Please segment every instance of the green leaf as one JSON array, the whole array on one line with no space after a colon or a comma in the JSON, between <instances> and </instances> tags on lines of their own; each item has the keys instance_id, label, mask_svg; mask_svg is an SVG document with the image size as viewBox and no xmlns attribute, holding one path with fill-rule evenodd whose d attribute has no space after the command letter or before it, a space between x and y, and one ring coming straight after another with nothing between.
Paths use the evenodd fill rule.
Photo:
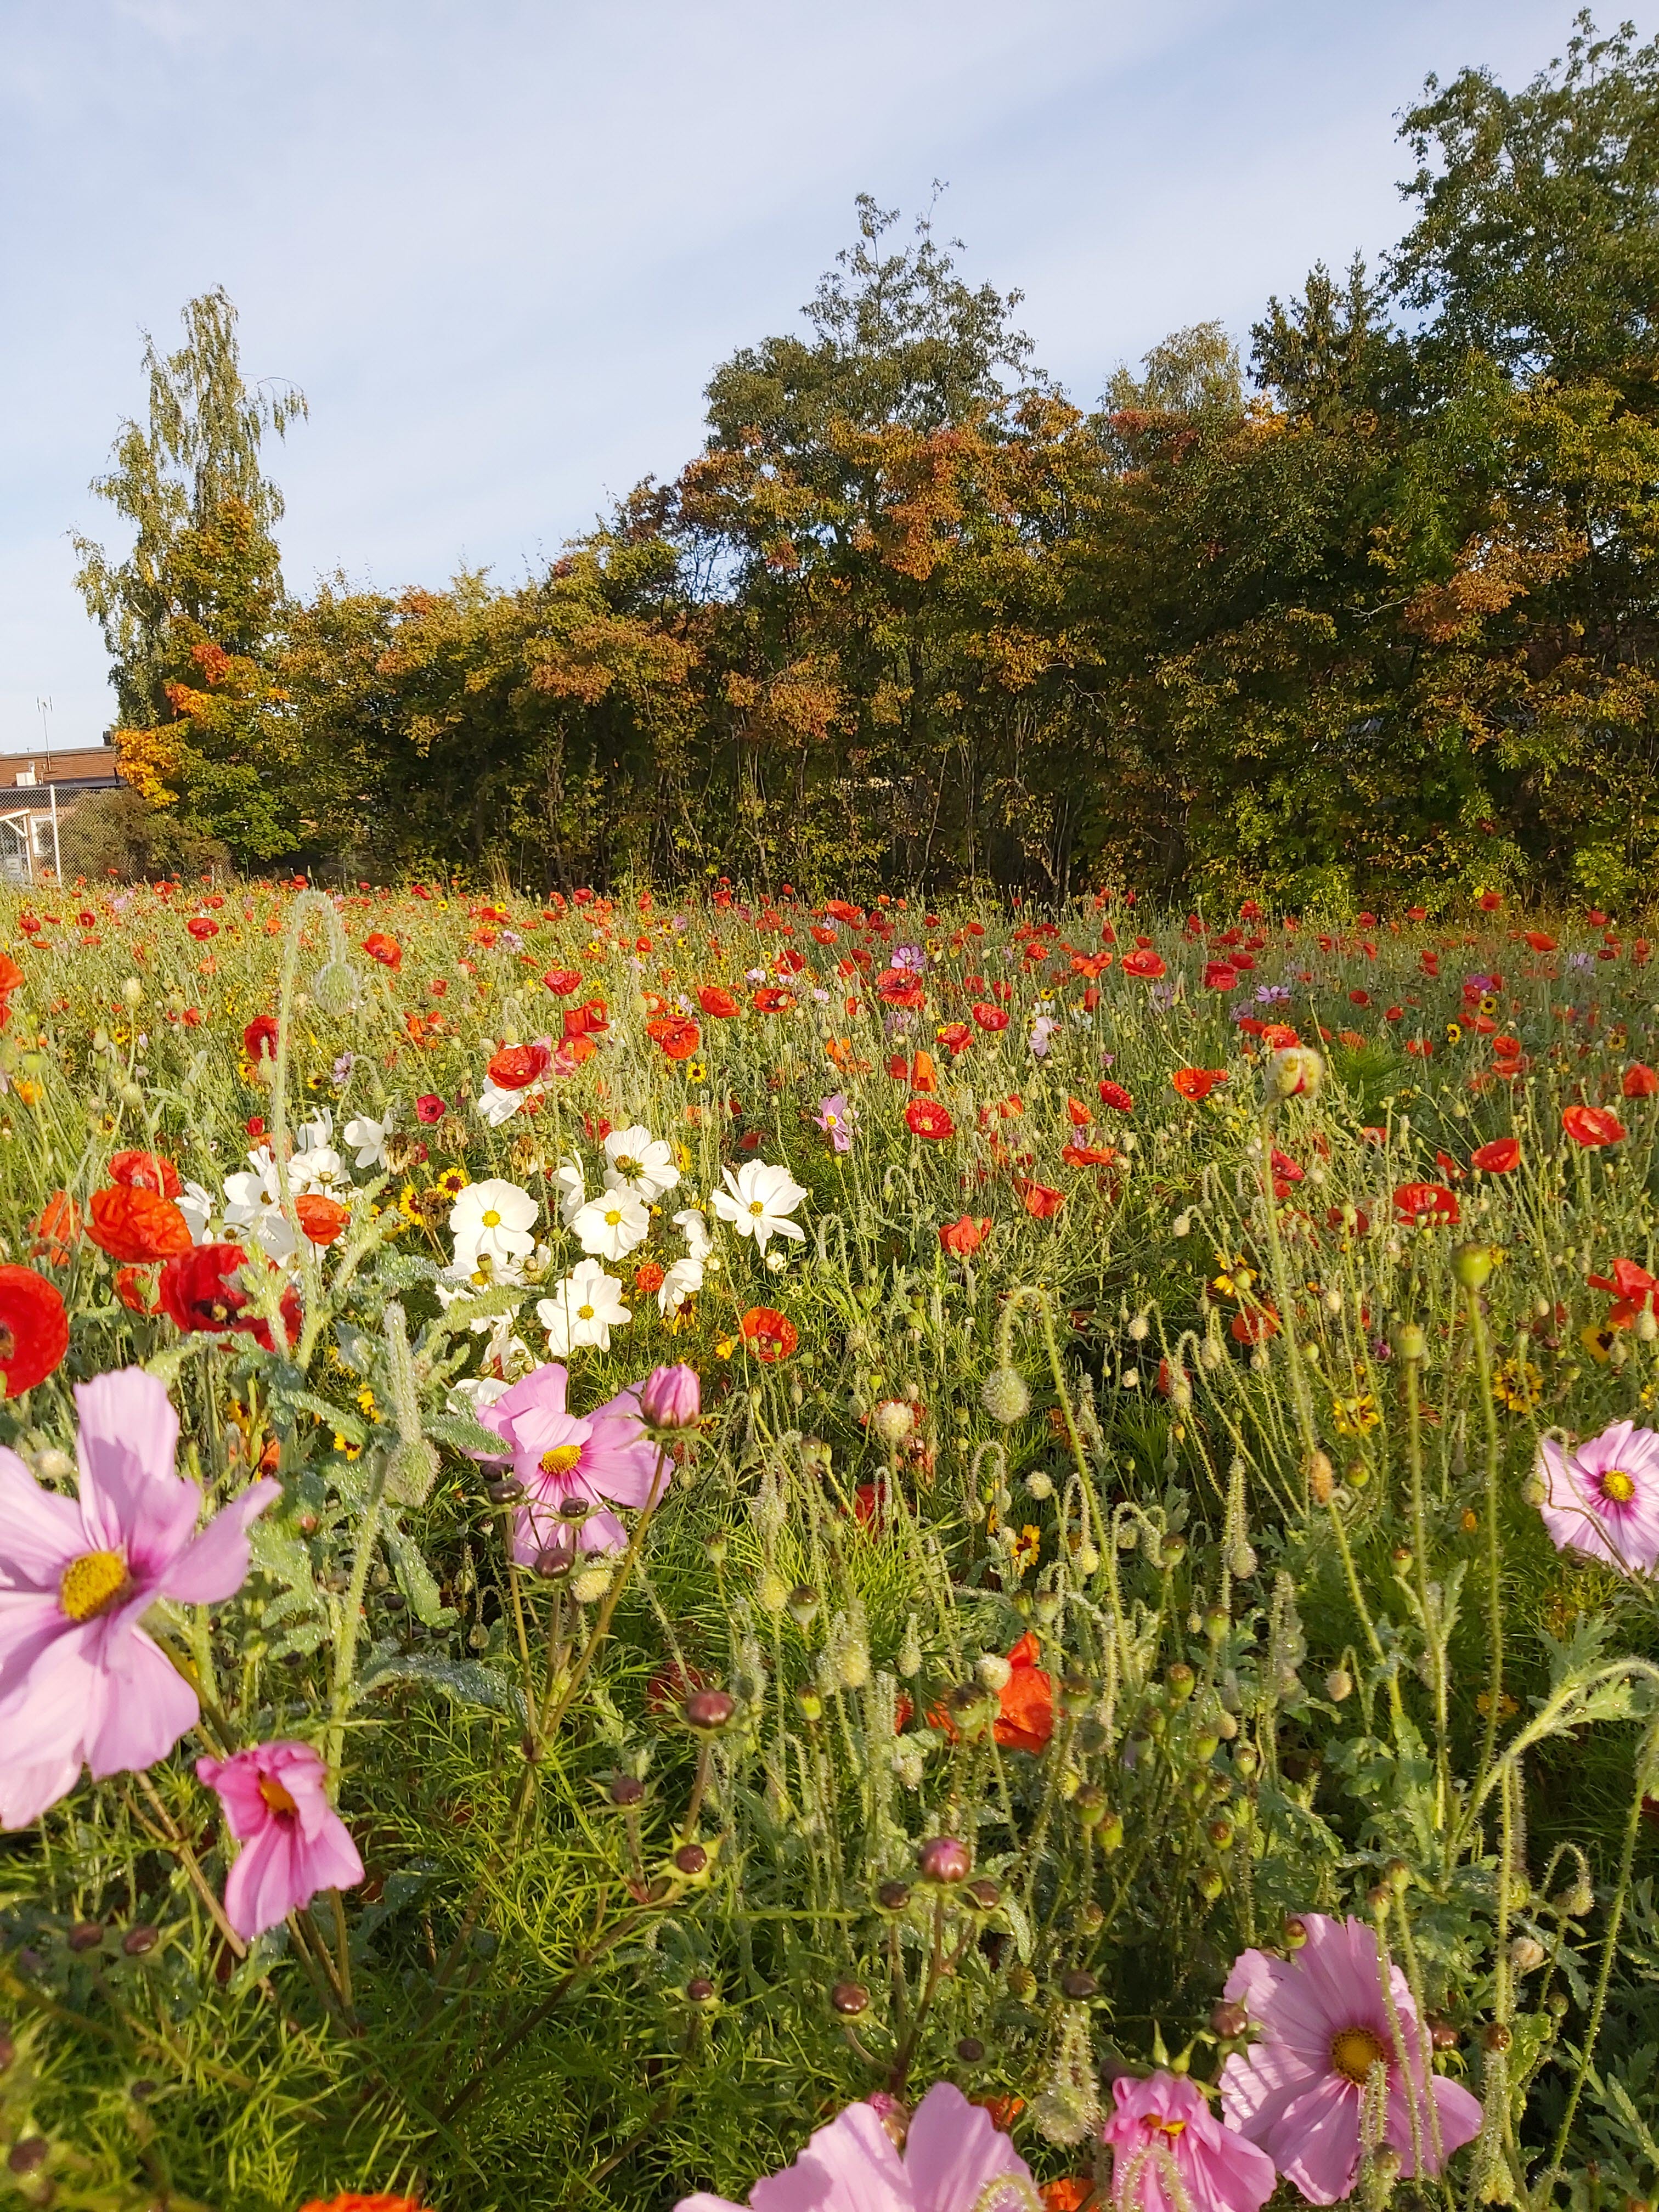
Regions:
<instances>
[{"instance_id":1,"label":"green leaf","mask_svg":"<svg viewBox=\"0 0 1659 2212\"><path fill-rule=\"evenodd\" d=\"M477 1660L453 1660L428 1653L392 1654L366 1672L358 1683L357 1701L398 1680L426 1685L436 1690L460 1707L499 1712L522 1723L528 1717L520 1688Z\"/></svg>"}]
</instances>

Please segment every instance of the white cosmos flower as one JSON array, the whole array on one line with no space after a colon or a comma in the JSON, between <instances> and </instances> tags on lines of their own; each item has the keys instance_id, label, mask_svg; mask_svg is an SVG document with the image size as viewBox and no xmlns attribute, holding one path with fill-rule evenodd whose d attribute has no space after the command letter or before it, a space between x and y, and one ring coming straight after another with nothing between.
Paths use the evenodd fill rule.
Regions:
<instances>
[{"instance_id":1,"label":"white cosmos flower","mask_svg":"<svg viewBox=\"0 0 1659 2212\"><path fill-rule=\"evenodd\" d=\"M649 1232L650 1217L647 1204L633 1188L611 1188L582 1206L568 1224L585 1252L612 1260L619 1259L644 1242Z\"/></svg>"},{"instance_id":2,"label":"white cosmos flower","mask_svg":"<svg viewBox=\"0 0 1659 2212\"><path fill-rule=\"evenodd\" d=\"M490 1127L500 1127L517 1113L526 1103L528 1093L523 1090L502 1089L486 1078L477 1103L478 1114Z\"/></svg>"},{"instance_id":3,"label":"white cosmos flower","mask_svg":"<svg viewBox=\"0 0 1659 2212\"><path fill-rule=\"evenodd\" d=\"M734 1172L729 1166L722 1170L726 1189L712 1192L709 1202L715 1212L743 1237L752 1237L762 1253L775 1233L804 1243L806 1232L787 1218L808 1194L782 1166L752 1160Z\"/></svg>"},{"instance_id":4,"label":"white cosmos flower","mask_svg":"<svg viewBox=\"0 0 1659 2212\"><path fill-rule=\"evenodd\" d=\"M704 1279L703 1261L694 1255L678 1260L668 1268L658 1292L659 1309L665 1317L670 1316L702 1288Z\"/></svg>"},{"instance_id":5,"label":"white cosmos flower","mask_svg":"<svg viewBox=\"0 0 1659 2212\"><path fill-rule=\"evenodd\" d=\"M630 1188L649 1204L678 1184L681 1177L668 1142L653 1137L643 1126L635 1125L625 1129L611 1131L603 1142L607 1161L605 1181L608 1187Z\"/></svg>"},{"instance_id":6,"label":"white cosmos flower","mask_svg":"<svg viewBox=\"0 0 1659 2212\"><path fill-rule=\"evenodd\" d=\"M538 1202L520 1188L502 1179L490 1179L468 1185L457 1197L447 1220L455 1241L454 1266L461 1273L469 1276L478 1271L481 1259L489 1260L492 1273L497 1273L532 1253L536 1242L531 1231L540 1211Z\"/></svg>"},{"instance_id":7,"label":"white cosmos flower","mask_svg":"<svg viewBox=\"0 0 1659 2212\"><path fill-rule=\"evenodd\" d=\"M356 1148L356 1165L359 1170L384 1170L387 1165L385 1149L386 1139L393 1129L396 1107L388 1107L380 1121L362 1115L346 1124L343 1134L345 1146Z\"/></svg>"},{"instance_id":8,"label":"white cosmos flower","mask_svg":"<svg viewBox=\"0 0 1659 2212\"><path fill-rule=\"evenodd\" d=\"M190 1228L193 1243L198 1246L209 1241L209 1224L214 1212L214 1202L209 1191L198 1182L186 1182L179 1199L176 1201Z\"/></svg>"},{"instance_id":9,"label":"white cosmos flower","mask_svg":"<svg viewBox=\"0 0 1659 2212\"><path fill-rule=\"evenodd\" d=\"M690 1258L700 1262L708 1259L714 1247L707 1217L699 1206L684 1208L672 1217L674 1225L680 1229L685 1239Z\"/></svg>"},{"instance_id":10,"label":"white cosmos flower","mask_svg":"<svg viewBox=\"0 0 1659 2212\"><path fill-rule=\"evenodd\" d=\"M548 1179L559 1192L558 1208L562 1222L568 1228L586 1203L586 1194L584 1171L580 1160L568 1157L562 1158Z\"/></svg>"},{"instance_id":11,"label":"white cosmos flower","mask_svg":"<svg viewBox=\"0 0 1659 2212\"><path fill-rule=\"evenodd\" d=\"M329 1144L308 1146L295 1153L289 1165L289 1179L291 1189L295 1196L314 1192L331 1194L348 1181L342 1155Z\"/></svg>"},{"instance_id":12,"label":"white cosmos flower","mask_svg":"<svg viewBox=\"0 0 1659 2212\"><path fill-rule=\"evenodd\" d=\"M281 1209L274 1153L266 1146L247 1154L251 1168L226 1177L224 1187L227 1201L223 1217L227 1226L245 1233L245 1237L257 1243L270 1258L283 1264L293 1257L298 1246L295 1232Z\"/></svg>"},{"instance_id":13,"label":"white cosmos flower","mask_svg":"<svg viewBox=\"0 0 1659 2212\"><path fill-rule=\"evenodd\" d=\"M552 1296L538 1303L537 1313L548 1334L550 1354L556 1358L567 1356L572 1350L586 1345L605 1351L610 1346L611 1328L628 1324L633 1316L620 1302L621 1281L608 1275L596 1259L584 1259L555 1287Z\"/></svg>"}]
</instances>

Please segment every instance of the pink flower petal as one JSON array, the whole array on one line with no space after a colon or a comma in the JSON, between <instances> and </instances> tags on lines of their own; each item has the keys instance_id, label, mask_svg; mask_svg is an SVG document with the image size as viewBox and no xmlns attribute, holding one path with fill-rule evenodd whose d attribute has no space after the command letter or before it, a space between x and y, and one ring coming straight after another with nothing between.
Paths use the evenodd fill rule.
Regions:
<instances>
[{"instance_id":1,"label":"pink flower petal","mask_svg":"<svg viewBox=\"0 0 1659 2212\"><path fill-rule=\"evenodd\" d=\"M162 1382L140 1368L131 1368L102 1375L75 1389L80 1423L81 1508L89 1548L124 1549L135 1580L148 1580L184 1547L195 1528L202 1502L200 1490L174 1474L179 1423Z\"/></svg>"},{"instance_id":2,"label":"pink flower petal","mask_svg":"<svg viewBox=\"0 0 1659 2212\"><path fill-rule=\"evenodd\" d=\"M1015 2176L1030 2183L1030 2171L1007 2136L997 2130L984 2108L972 2105L954 2085L940 2082L929 2090L912 2116L903 2156L903 2168L917 2212L973 2212L988 2185L1001 2176ZM992 2212L1001 2200L993 2197L981 2208L981 2212ZM1024 2203L1009 2192L1010 2202Z\"/></svg>"},{"instance_id":3,"label":"pink flower petal","mask_svg":"<svg viewBox=\"0 0 1659 2212\"><path fill-rule=\"evenodd\" d=\"M87 1549L81 1510L75 1502L45 1490L15 1453L0 1448L0 1530L3 1530L3 1555L0 1555L0 1588L57 1590L64 1569Z\"/></svg>"},{"instance_id":4,"label":"pink flower petal","mask_svg":"<svg viewBox=\"0 0 1659 2212\"><path fill-rule=\"evenodd\" d=\"M161 1595L183 1602L212 1603L233 1595L246 1579L250 1563L248 1526L281 1494L281 1484L269 1478L258 1481L222 1509L160 1574L157 1587Z\"/></svg>"}]
</instances>

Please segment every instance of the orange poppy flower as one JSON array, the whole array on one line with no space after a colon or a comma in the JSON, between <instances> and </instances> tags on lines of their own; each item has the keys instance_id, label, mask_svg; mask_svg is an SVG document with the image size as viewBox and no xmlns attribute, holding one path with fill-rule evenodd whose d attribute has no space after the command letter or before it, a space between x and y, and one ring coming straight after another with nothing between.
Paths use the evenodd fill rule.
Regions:
<instances>
[{"instance_id":1,"label":"orange poppy flower","mask_svg":"<svg viewBox=\"0 0 1659 2212\"><path fill-rule=\"evenodd\" d=\"M496 1052L488 1064L487 1073L490 1082L501 1090L523 1091L549 1071L552 1056L550 1046L538 1042L505 1047Z\"/></svg>"},{"instance_id":2,"label":"orange poppy flower","mask_svg":"<svg viewBox=\"0 0 1659 2212\"><path fill-rule=\"evenodd\" d=\"M1208 1097L1213 1089L1229 1080L1226 1071L1186 1067L1176 1071L1171 1077L1172 1084L1181 1096L1194 1103L1201 1103Z\"/></svg>"},{"instance_id":3,"label":"orange poppy flower","mask_svg":"<svg viewBox=\"0 0 1659 2212\"><path fill-rule=\"evenodd\" d=\"M939 1241L944 1249L959 1257L969 1257L977 1252L989 1233L992 1226L989 1218L975 1218L963 1214L955 1222L941 1225L939 1231Z\"/></svg>"},{"instance_id":4,"label":"orange poppy flower","mask_svg":"<svg viewBox=\"0 0 1659 2212\"><path fill-rule=\"evenodd\" d=\"M1137 946L1123 956L1121 965L1123 973L1143 980L1156 981L1164 977L1166 972L1165 963L1151 947Z\"/></svg>"},{"instance_id":5,"label":"orange poppy flower","mask_svg":"<svg viewBox=\"0 0 1659 2212\"><path fill-rule=\"evenodd\" d=\"M947 1109L936 1099L915 1096L908 1103L904 1116L907 1127L915 1135L933 1141L946 1139L954 1133L956 1125Z\"/></svg>"},{"instance_id":6,"label":"orange poppy flower","mask_svg":"<svg viewBox=\"0 0 1659 2212\"><path fill-rule=\"evenodd\" d=\"M60 1190L51 1195L33 1226L34 1240L30 1249L33 1256L49 1258L53 1265L62 1265L69 1256L70 1248L81 1233L82 1226L79 1212L65 1192Z\"/></svg>"},{"instance_id":7,"label":"orange poppy flower","mask_svg":"<svg viewBox=\"0 0 1659 2212\"><path fill-rule=\"evenodd\" d=\"M750 1308L740 1318L740 1334L758 1358L767 1364L789 1358L798 1347L798 1334L793 1323L780 1312L766 1307Z\"/></svg>"},{"instance_id":8,"label":"orange poppy flower","mask_svg":"<svg viewBox=\"0 0 1659 2212\"><path fill-rule=\"evenodd\" d=\"M793 1009L797 1003L795 994L782 987L772 986L757 988L752 995L751 1003L757 1012L768 1014L785 1012Z\"/></svg>"},{"instance_id":9,"label":"orange poppy flower","mask_svg":"<svg viewBox=\"0 0 1659 2212\"><path fill-rule=\"evenodd\" d=\"M296 1198L294 1206L301 1228L309 1242L321 1248L336 1243L349 1222L349 1211L343 1205L319 1193L308 1193Z\"/></svg>"},{"instance_id":10,"label":"orange poppy flower","mask_svg":"<svg viewBox=\"0 0 1659 2212\"><path fill-rule=\"evenodd\" d=\"M1455 1194L1441 1184L1416 1181L1401 1186L1395 1192L1393 1202L1395 1219L1407 1225L1425 1222L1439 1225L1455 1225L1461 1218L1461 1207Z\"/></svg>"},{"instance_id":11,"label":"orange poppy flower","mask_svg":"<svg viewBox=\"0 0 1659 2212\"><path fill-rule=\"evenodd\" d=\"M363 951L372 959L395 972L402 967L403 949L397 940L384 933L375 932L368 936L363 942Z\"/></svg>"},{"instance_id":12,"label":"orange poppy flower","mask_svg":"<svg viewBox=\"0 0 1659 2212\"><path fill-rule=\"evenodd\" d=\"M86 1234L100 1249L120 1263L143 1263L186 1252L191 1248L191 1233L184 1215L173 1201L148 1188L117 1185L92 1194Z\"/></svg>"},{"instance_id":13,"label":"orange poppy flower","mask_svg":"<svg viewBox=\"0 0 1659 2212\"><path fill-rule=\"evenodd\" d=\"M129 1149L112 1155L106 1169L112 1182L131 1188L148 1188L171 1200L181 1195L182 1185L177 1169L171 1160L152 1152Z\"/></svg>"},{"instance_id":14,"label":"orange poppy flower","mask_svg":"<svg viewBox=\"0 0 1659 2212\"><path fill-rule=\"evenodd\" d=\"M669 1061L678 1062L690 1059L697 1050L702 1042L701 1028L694 1018L676 1015L665 1015L647 1023L647 1034L659 1046Z\"/></svg>"},{"instance_id":15,"label":"orange poppy flower","mask_svg":"<svg viewBox=\"0 0 1659 2212\"><path fill-rule=\"evenodd\" d=\"M698 1001L703 1013L712 1018L726 1018L736 1017L741 1011L740 1002L732 992L723 987L714 986L701 986L697 993Z\"/></svg>"},{"instance_id":16,"label":"orange poppy flower","mask_svg":"<svg viewBox=\"0 0 1659 2212\"><path fill-rule=\"evenodd\" d=\"M1062 1192L1028 1179L1017 1179L1015 1187L1027 1212L1038 1219L1051 1219L1057 1214L1065 1201L1065 1195Z\"/></svg>"},{"instance_id":17,"label":"orange poppy flower","mask_svg":"<svg viewBox=\"0 0 1659 2212\"><path fill-rule=\"evenodd\" d=\"M1622 1093L1627 1098L1642 1098L1659 1095L1659 1073L1645 1064L1635 1063L1625 1069L1621 1080Z\"/></svg>"}]
</instances>

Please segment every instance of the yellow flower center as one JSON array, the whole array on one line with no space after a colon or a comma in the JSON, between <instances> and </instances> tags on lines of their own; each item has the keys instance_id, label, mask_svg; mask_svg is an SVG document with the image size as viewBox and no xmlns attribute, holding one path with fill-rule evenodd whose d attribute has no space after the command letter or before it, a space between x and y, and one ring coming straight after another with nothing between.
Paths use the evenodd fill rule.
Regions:
<instances>
[{"instance_id":1,"label":"yellow flower center","mask_svg":"<svg viewBox=\"0 0 1659 2212\"><path fill-rule=\"evenodd\" d=\"M127 1567L123 1553L112 1550L96 1550L77 1557L65 1568L60 1581L60 1602L65 1615L79 1624L100 1616L116 1604L129 1587Z\"/></svg>"},{"instance_id":2,"label":"yellow flower center","mask_svg":"<svg viewBox=\"0 0 1659 2212\"><path fill-rule=\"evenodd\" d=\"M1605 1471L1601 1478L1601 1491L1603 1496L1614 1503L1622 1504L1630 1502L1635 1495L1636 1486L1632 1478L1627 1472L1617 1468Z\"/></svg>"},{"instance_id":3,"label":"yellow flower center","mask_svg":"<svg viewBox=\"0 0 1659 2212\"><path fill-rule=\"evenodd\" d=\"M484 1227L492 1229L501 1224L501 1217L498 1211L492 1209L485 1212L482 1217L482 1224Z\"/></svg>"},{"instance_id":4,"label":"yellow flower center","mask_svg":"<svg viewBox=\"0 0 1659 2212\"><path fill-rule=\"evenodd\" d=\"M642 1164L629 1156L618 1156L613 1164L617 1172L630 1179L635 1178L642 1173Z\"/></svg>"},{"instance_id":5,"label":"yellow flower center","mask_svg":"<svg viewBox=\"0 0 1659 2212\"><path fill-rule=\"evenodd\" d=\"M607 1211L605 1216L606 1224L614 1227L619 1225L623 1218L620 1209L612 1208Z\"/></svg>"},{"instance_id":6,"label":"yellow flower center","mask_svg":"<svg viewBox=\"0 0 1659 2212\"><path fill-rule=\"evenodd\" d=\"M594 1317L595 1310L591 1304L585 1304L578 1308L577 1311L579 1318L585 1321L592 1321Z\"/></svg>"},{"instance_id":7,"label":"yellow flower center","mask_svg":"<svg viewBox=\"0 0 1659 2212\"><path fill-rule=\"evenodd\" d=\"M1147 2124L1154 2132L1161 2134L1172 2141L1176 2138L1184 2131L1187 2123L1182 2119L1158 2119L1149 2117Z\"/></svg>"},{"instance_id":8,"label":"yellow flower center","mask_svg":"<svg viewBox=\"0 0 1659 2212\"><path fill-rule=\"evenodd\" d=\"M574 1468L580 1462L581 1448L577 1444L563 1444L551 1449L542 1455L540 1465L543 1472L550 1476L562 1474Z\"/></svg>"},{"instance_id":9,"label":"yellow flower center","mask_svg":"<svg viewBox=\"0 0 1659 2212\"><path fill-rule=\"evenodd\" d=\"M751 1216L758 1218L763 1215L765 1210L763 1202L759 1200L754 1200L750 1203L750 1210Z\"/></svg>"},{"instance_id":10,"label":"yellow flower center","mask_svg":"<svg viewBox=\"0 0 1659 2212\"><path fill-rule=\"evenodd\" d=\"M1333 2068L1347 2081L1363 2087L1373 2064L1387 2057L1386 2047L1377 2036L1368 2028L1356 2027L1344 2030L1334 2038L1329 2056Z\"/></svg>"},{"instance_id":11,"label":"yellow flower center","mask_svg":"<svg viewBox=\"0 0 1659 2212\"><path fill-rule=\"evenodd\" d=\"M270 1775L261 1775L258 1785L259 1794L267 1808L279 1816L295 1817L299 1809L296 1802L281 1782Z\"/></svg>"}]
</instances>

